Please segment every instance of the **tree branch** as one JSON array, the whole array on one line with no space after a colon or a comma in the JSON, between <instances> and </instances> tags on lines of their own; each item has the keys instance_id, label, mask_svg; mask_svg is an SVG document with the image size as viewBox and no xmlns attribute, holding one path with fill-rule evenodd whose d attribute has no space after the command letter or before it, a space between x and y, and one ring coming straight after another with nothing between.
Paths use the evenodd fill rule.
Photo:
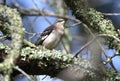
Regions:
<instances>
[{"instance_id":1,"label":"tree branch","mask_svg":"<svg viewBox=\"0 0 120 81\"><path fill-rule=\"evenodd\" d=\"M16 62L16 65L28 74L31 75L42 75L44 74L49 75L53 77L55 77L63 70L67 68L68 68L72 71L77 74L76 76L79 77L79 72L80 73L84 73L83 74L86 78L86 76L90 76L92 80L93 79L101 76L97 76L93 77L93 75L103 75L103 73L102 72L98 72L96 68L92 66L90 62L85 60L82 60L78 58L73 58L73 55L69 54L67 54L53 50L51 51L41 47L38 49L27 47L25 48L23 48L21 54L19 61ZM10 49L8 46L1 43L0 44L0 48L1 52L4 54L5 57L9 52L9 48ZM76 71L76 69L71 70L70 68L73 68L76 67L80 69L83 69L81 70ZM19 72L15 70L13 71L13 75L19 74Z\"/></svg>"},{"instance_id":2,"label":"tree branch","mask_svg":"<svg viewBox=\"0 0 120 81\"><path fill-rule=\"evenodd\" d=\"M0 64L1 68L0 66L0 71L3 71L4 68L4 75L5 73L4 81L9 81L11 73L12 73L12 70L15 64L14 62L17 61L17 60L20 55L20 50L22 46L23 36L22 22L21 18L19 14L15 9L11 11L11 9L5 6L0 5L0 10L4 12L2 14L0 11L0 15L4 17L2 18L8 17L6 18L10 18L12 19L8 19L9 23L9 27L11 31L10 32L11 37L12 41L11 40L11 45L10 45L11 47L9 51L11 51L7 54L9 54L6 58L3 63ZM7 22L5 23L4 19L0 19L0 21L3 21L3 23L1 27L3 27L4 24L5 26ZM14 13L14 15L9 15L7 14L11 14ZM17 22L12 22L15 21Z\"/></svg>"},{"instance_id":3,"label":"tree branch","mask_svg":"<svg viewBox=\"0 0 120 81\"><path fill-rule=\"evenodd\" d=\"M105 20L103 14L99 12L94 9L89 7L86 3L86 0L70 0L69 2L66 0L64 0L67 5L71 8L73 12L72 12L76 17L76 18L80 20L88 26L91 30L95 31L95 33L106 34L111 35L117 37L120 41L119 36L119 35L116 31L111 21L106 19ZM115 49L117 54L119 53L120 55L120 46L118 45L118 41L112 39L108 37L104 38L106 39L106 43L109 47L110 48Z\"/></svg>"},{"instance_id":4,"label":"tree branch","mask_svg":"<svg viewBox=\"0 0 120 81\"><path fill-rule=\"evenodd\" d=\"M41 15L45 16L58 17L66 19L72 20L76 22L81 22L77 19L73 18L66 15L64 15L64 16L59 14L55 14L55 13L49 10L39 9L40 8L35 9L37 8L31 9L27 9L20 6L16 1L17 0L12 0L12 1L14 5L18 10L21 14L29 16L41 16Z\"/></svg>"},{"instance_id":5,"label":"tree branch","mask_svg":"<svg viewBox=\"0 0 120 81\"><path fill-rule=\"evenodd\" d=\"M98 71L98 69L96 67L92 66L93 65L89 62L85 60L82 60L77 58L73 58L73 56L71 54L67 55L69 54L64 54L64 53L53 50L52 51L42 48L41 47L37 49L35 48L25 47L27 48L23 48L22 51L20 55L20 59L16 62L15 61L16 65L17 65L24 71L29 74L38 75L42 74L46 74L51 76L55 76L64 69L69 67L70 68L76 66L79 68L76 70L75 67L72 71L74 71L75 68L75 70L74 74L75 73L76 74L83 74L85 77L83 78L87 78L86 77L87 74L92 80L90 81L94 81L94 79L92 79L97 77L101 78L101 76L98 76L100 75L104 76L102 72ZM0 44L0 54L4 54L6 56L7 53L8 55L10 51L8 50L12 49L6 45L5 45L1 43ZM3 23L7 22L7 24L0 23L0 28L3 27L4 29L4 25L10 25L9 21L6 21L10 19L8 19ZM14 70L13 75L16 74L18 74L18 71ZM9 32L4 32L6 33L9 35L11 35L11 33L10 30ZM89 25L91 25L90 27L92 27L92 24L90 24L89 19L88 21ZM74 19L77 21L75 22L79 22L79 20ZM1 69L0 70L3 71L5 70L1 70L6 68L3 68ZM3 20L1 16L0 18L1 18L0 20ZM18 55L20 54L17 51ZM96 27L100 25L98 23L98 25ZM3 31L5 30L0 29ZM19 25L19 24L20 23L16 24ZM107 35L109 33L108 31ZM107 21L106 23L108 24ZM9 33L10 32L10 34L7 33ZM2 59L4 59L3 57ZM1 67L1 63L0 66ZM96 75L97 73L98 75ZM93 76L90 76L91 75Z\"/></svg>"}]
</instances>

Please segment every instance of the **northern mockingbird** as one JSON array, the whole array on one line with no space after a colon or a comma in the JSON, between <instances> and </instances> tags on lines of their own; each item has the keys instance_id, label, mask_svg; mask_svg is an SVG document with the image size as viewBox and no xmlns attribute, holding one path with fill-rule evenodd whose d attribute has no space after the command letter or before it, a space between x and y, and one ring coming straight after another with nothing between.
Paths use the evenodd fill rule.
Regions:
<instances>
[{"instance_id":1,"label":"northern mockingbird","mask_svg":"<svg viewBox=\"0 0 120 81\"><path fill-rule=\"evenodd\" d=\"M64 26L65 20L63 19L57 19L55 23L44 30L42 34L40 35L40 39L39 37L35 44L36 45L41 45L45 47L46 48L51 50L55 48L60 41L64 33Z\"/></svg>"}]
</instances>

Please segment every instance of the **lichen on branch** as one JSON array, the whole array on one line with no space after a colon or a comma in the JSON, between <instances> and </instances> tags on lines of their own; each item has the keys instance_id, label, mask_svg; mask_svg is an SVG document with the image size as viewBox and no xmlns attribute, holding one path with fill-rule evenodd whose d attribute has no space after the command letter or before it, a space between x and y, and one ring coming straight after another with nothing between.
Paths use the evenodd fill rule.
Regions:
<instances>
[{"instance_id":1,"label":"lichen on branch","mask_svg":"<svg viewBox=\"0 0 120 81\"><path fill-rule=\"evenodd\" d=\"M0 72L4 71L3 72L5 76L4 77L4 81L9 81L11 73L12 73L12 70L15 65L15 61L17 61L17 60L20 55L22 45L23 39L23 33L24 35L23 30L22 21L19 13L16 9L12 9L6 6L0 5L0 30L2 31L3 35L6 34L8 38L9 37L10 38L11 36L12 41L11 39L10 49L8 54L4 61L0 64ZM6 29L8 28L9 30Z\"/></svg>"},{"instance_id":2,"label":"lichen on branch","mask_svg":"<svg viewBox=\"0 0 120 81\"><path fill-rule=\"evenodd\" d=\"M39 47L39 49L28 47L24 47L26 48L22 48L21 55L19 61L16 62L17 65L23 70L27 73L31 75L42 75L44 74L49 75L53 77L56 77L57 75L58 74L63 70L67 68L69 68L69 70L77 74L76 77L79 77L79 74L82 73L85 77L88 76L92 78L90 79L94 79L99 77L101 76L95 76L97 75L101 75L105 74L101 72L96 69L96 67L92 66L92 65L89 61L80 59L78 58L73 58L73 55L69 54L66 54L60 51L52 50L48 50L42 47ZM1 43L0 44L0 49L2 53L7 55L8 52L9 54L9 48L10 50L9 46L5 45ZM13 74L18 74L18 72L14 71Z\"/></svg>"},{"instance_id":3,"label":"lichen on branch","mask_svg":"<svg viewBox=\"0 0 120 81\"><path fill-rule=\"evenodd\" d=\"M64 0L65 2L72 11L72 12L76 17L76 18L80 20L84 23L92 30L96 33L101 34L106 34L116 36L114 37L119 38L120 41L119 35L116 31L116 30L111 21L112 20L106 19L105 19L103 14L102 13L97 11L93 8L90 8L87 3L86 1L88 0L69 0L69 2L66 0ZM106 43L109 47L110 48L114 49L116 50L116 54L120 54L120 44L118 44L118 41L114 39L113 38L108 36L108 38L106 35L105 40L106 38Z\"/></svg>"}]
</instances>

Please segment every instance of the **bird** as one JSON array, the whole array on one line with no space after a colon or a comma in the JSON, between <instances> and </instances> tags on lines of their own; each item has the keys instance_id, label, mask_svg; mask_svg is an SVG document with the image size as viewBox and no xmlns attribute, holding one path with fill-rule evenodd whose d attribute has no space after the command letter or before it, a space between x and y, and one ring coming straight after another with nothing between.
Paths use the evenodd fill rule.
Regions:
<instances>
[{"instance_id":1,"label":"bird","mask_svg":"<svg viewBox=\"0 0 120 81\"><path fill-rule=\"evenodd\" d=\"M64 34L64 29L65 29L64 25L65 23L65 19L59 18L52 24L52 25L48 27L42 32L40 36L35 43L36 46L41 45L46 48L50 50L54 49L59 43L62 38Z\"/></svg>"}]
</instances>

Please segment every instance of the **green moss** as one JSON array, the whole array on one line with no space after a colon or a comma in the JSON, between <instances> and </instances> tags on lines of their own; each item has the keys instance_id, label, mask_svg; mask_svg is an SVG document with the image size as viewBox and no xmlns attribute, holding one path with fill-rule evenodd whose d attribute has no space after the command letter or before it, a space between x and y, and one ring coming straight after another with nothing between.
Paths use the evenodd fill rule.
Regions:
<instances>
[{"instance_id":1,"label":"green moss","mask_svg":"<svg viewBox=\"0 0 120 81\"><path fill-rule=\"evenodd\" d=\"M101 34L106 34L116 36L118 39L119 37L119 36L117 32L116 33L115 28L112 23L111 20L105 19L102 13L97 11L93 8L90 8L87 4L86 0L70 0L69 2L66 0L65 0L66 4L72 9L73 13L76 17L78 19L82 22L86 24L90 29L96 33ZM109 47L110 48L114 48L116 51L117 54L119 52L120 54L120 46L119 46L117 41L112 41L114 40L110 37L106 37L106 43Z\"/></svg>"}]
</instances>

